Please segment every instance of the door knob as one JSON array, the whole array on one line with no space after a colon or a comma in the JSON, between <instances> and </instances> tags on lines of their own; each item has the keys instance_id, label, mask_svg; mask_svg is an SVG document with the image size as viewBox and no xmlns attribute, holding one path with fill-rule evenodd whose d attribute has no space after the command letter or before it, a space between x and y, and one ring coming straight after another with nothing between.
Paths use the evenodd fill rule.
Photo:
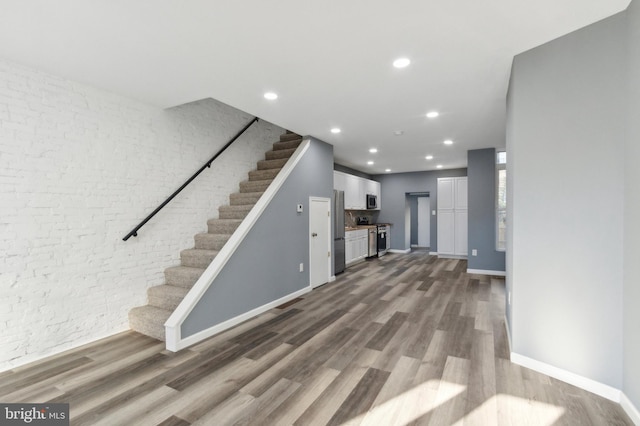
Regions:
<instances>
[{"instance_id":1,"label":"door knob","mask_svg":"<svg viewBox=\"0 0 640 426\"><path fill-rule=\"evenodd\" d=\"M311 237L316 237L317 236L317 232L316 234L315 232L311 234L313 236Z\"/></svg>"}]
</instances>

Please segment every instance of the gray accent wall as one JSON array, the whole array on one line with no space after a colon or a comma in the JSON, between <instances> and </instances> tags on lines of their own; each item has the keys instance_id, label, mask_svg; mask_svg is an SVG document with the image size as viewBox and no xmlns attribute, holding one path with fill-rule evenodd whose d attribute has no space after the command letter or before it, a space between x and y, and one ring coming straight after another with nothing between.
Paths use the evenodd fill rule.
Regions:
<instances>
[{"instance_id":1,"label":"gray accent wall","mask_svg":"<svg viewBox=\"0 0 640 426\"><path fill-rule=\"evenodd\" d=\"M624 149L625 165L625 172L624 251L624 335L623 390L628 399L635 405L636 409L640 409L640 333L638 329L640 322L640 269L640 118L640 4L638 0L634 0L627 10L628 28L628 87L627 91L629 100L627 116L628 117L627 136Z\"/></svg>"},{"instance_id":2,"label":"gray accent wall","mask_svg":"<svg viewBox=\"0 0 640 426\"><path fill-rule=\"evenodd\" d=\"M493 271L505 271L505 252L496 250L496 151L493 147L488 149L474 150L468 151L467 173L468 177L468 268L473 269ZM477 249L477 256L471 255L473 249Z\"/></svg>"},{"instance_id":3,"label":"gray accent wall","mask_svg":"<svg viewBox=\"0 0 640 426\"><path fill-rule=\"evenodd\" d=\"M189 336L288 295L309 286L309 196L331 198L333 193L333 146L312 138L310 147L289 176L274 198L215 280L183 324L181 330L183 338ZM305 205L303 213L296 213L296 204ZM305 263L305 272L299 272L299 263Z\"/></svg>"},{"instance_id":4,"label":"gray accent wall","mask_svg":"<svg viewBox=\"0 0 640 426\"><path fill-rule=\"evenodd\" d=\"M626 19L624 14L618 14L519 55L514 58L508 100L508 129L507 133L508 173L512 174L508 216L510 225L508 277L512 303L509 314L512 349L515 353L618 389L622 389L623 311L623 269L624 149L626 114Z\"/></svg>"},{"instance_id":5,"label":"gray accent wall","mask_svg":"<svg viewBox=\"0 0 640 426\"><path fill-rule=\"evenodd\" d=\"M467 168L456 169L405 173L377 175L372 178L381 183L381 209L377 221L385 223L391 223L391 249L405 250L410 248L409 238L406 238L410 230L409 208L408 193L430 193L431 210L437 209L437 179L445 177L458 177L467 175ZM437 251L437 216L432 216L430 227L430 251Z\"/></svg>"}]
</instances>

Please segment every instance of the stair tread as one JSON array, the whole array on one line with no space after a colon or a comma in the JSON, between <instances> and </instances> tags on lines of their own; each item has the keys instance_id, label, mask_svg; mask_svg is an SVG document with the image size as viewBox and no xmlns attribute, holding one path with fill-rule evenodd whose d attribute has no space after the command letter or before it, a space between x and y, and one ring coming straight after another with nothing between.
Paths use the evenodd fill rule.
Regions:
<instances>
[{"instance_id":1,"label":"stair tread","mask_svg":"<svg viewBox=\"0 0 640 426\"><path fill-rule=\"evenodd\" d=\"M155 286L148 288L148 293L151 294L159 295L161 294L170 297L178 297L183 298L187 294L189 290L183 287L174 286L172 285L164 284L162 285Z\"/></svg>"},{"instance_id":2,"label":"stair tread","mask_svg":"<svg viewBox=\"0 0 640 426\"><path fill-rule=\"evenodd\" d=\"M195 248L191 248L189 249L185 249L180 252L181 254L184 253L190 253L199 254L206 255L204 254L211 255L216 255L219 251L220 250L200 249Z\"/></svg>"},{"instance_id":3,"label":"stair tread","mask_svg":"<svg viewBox=\"0 0 640 426\"><path fill-rule=\"evenodd\" d=\"M251 208L256 204L254 203L255 204L237 205L230 205L220 206L218 211L222 210L229 211L246 211L251 210Z\"/></svg>"},{"instance_id":4,"label":"stair tread","mask_svg":"<svg viewBox=\"0 0 640 426\"><path fill-rule=\"evenodd\" d=\"M215 219L208 219L207 224L240 224L242 221L242 219L221 219L217 218Z\"/></svg>"},{"instance_id":5,"label":"stair tread","mask_svg":"<svg viewBox=\"0 0 640 426\"><path fill-rule=\"evenodd\" d=\"M296 150L296 148L288 148L290 149L271 150L265 153L265 159L268 160L278 159L285 158L290 158Z\"/></svg>"},{"instance_id":6,"label":"stair tread","mask_svg":"<svg viewBox=\"0 0 640 426\"><path fill-rule=\"evenodd\" d=\"M203 273L205 269L201 268L185 266L177 265L179 266L174 266L167 268L166 269L166 270L170 270L178 272L193 273L195 273L194 274L198 272Z\"/></svg>"},{"instance_id":7,"label":"stair tread","mask_svg":"<svg viewBox=\"0 0 640 426\"><path fill-rule=\"evenodd\" d=\"M262 160L258 161L257 166L258 166L258 170L269 170L278 168L282 168L288 160L288 158L277 158L279 159L274 159Z\"/></svg>"}]
</instances>

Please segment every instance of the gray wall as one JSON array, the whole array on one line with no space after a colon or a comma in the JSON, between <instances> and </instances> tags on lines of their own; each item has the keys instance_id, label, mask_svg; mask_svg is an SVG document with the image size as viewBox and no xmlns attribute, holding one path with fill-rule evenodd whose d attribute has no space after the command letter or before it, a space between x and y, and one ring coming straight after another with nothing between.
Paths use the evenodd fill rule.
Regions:
<instances>
[{"instance_id":1,"label":"gray wall","mask_svg":"<svg viewBox=\"0 0 640 426\"><path fill-rule=\"evenodd\" d=\"M334 170L361 177L362 178L368 179L372 179L371 175L352 168L338 164L339 163L334 163Z\"/></svg>"},{"instance_id":2,"label":"gray wall","mask_svg":"<svg viewBox=\"0 0 640 426\"><path fill-rule=\"evenodd\" d=\"M184 338L309 286L309 196L332 198L333 191L333 147L312 138L310 147L260 218L183 324L181 330ZM304 212L299 215L296 211L296 204L304 204ZM305 263L305 272L299 273L299 263Z\"/></svg>"},{"instance_id":3,"label":"gray wall","mask_svg":"<svg viewBox=\"0 0 640 426\"><path fill-rule=\"evenodd\" d=\"M517 56L514 60L508 105L509 128L507 132L508 172L513 174L509 202L510 234L508 274L512 303L509 317L513 352L619 389L622 385L622 359L623 183L623 142L625 137L626 111L625 81L626 39L625 15L619 14Z\"/></svg>"},{"instance_id":4,"label":"gray wall","mask_svg":"<svg viewBox=\"0 0 640 426\"><path fill-rule=\"evenodd\" d=\"M406 219L407 193L420 192L426 192L430 193L431 210L437 209L437 179L444 177L458 177L467 175L467 168L457 169L393 174L377 175L372 178L381 183L381 210L377 222L387 222L392 224L391 231L391 248L401 250L410 249L409 245L405 243L405 232L409 230L410 223ZM430 251L437 251L437 216L432 216L430 227Z\"/></svg>"},{"instance_id":5,"label":"gray wall","mask_svg":"<svg viewBox=\"0 0 640 426\"><path fill-rule=\"evenodd\" d=\"M628 25L629 63L627 74L629 79L628 92L629 101L628 116L628 133L625 146L625 217L624 229L625 233L624 252L624 363L623 372L624 382L623 390L636 408L640 408L640 334L637 329L640 322L640 310L637 306L640 302L640 237L640 180L640 122L640 55L640 5L637 0L633 0L627 12Z\"/></svg>"},{"instance_id":6,"label":"gray wall","mask_svg":"<svg viewBox=\"0 0 640 426\"><path fill-rule=\"evenodd\" d=\"M467 164L468 182L468 268L495 271L505 271L505 253L496 249L496 152L495 148L468 151L468 160ZM477 249L477 256L471 255L473 249Z\"/></svg>"}]
</instances>

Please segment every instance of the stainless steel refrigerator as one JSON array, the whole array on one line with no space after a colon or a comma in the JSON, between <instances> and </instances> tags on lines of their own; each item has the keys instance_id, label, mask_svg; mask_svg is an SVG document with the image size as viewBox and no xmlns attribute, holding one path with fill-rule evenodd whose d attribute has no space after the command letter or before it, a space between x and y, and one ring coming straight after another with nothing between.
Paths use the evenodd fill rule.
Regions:
<instances>
[{"instance_id":1,"label":"stainless steel refrigerator","mask_svg":"<svg viewBox=\"0 0 640 426\"><path fill-rule=\"evenodd\" d=\"M344 191L336 190L333 191L334 233L334 275L343 272L345 268L345 234L344 211Z\"/></svg>"}]
</instances>

